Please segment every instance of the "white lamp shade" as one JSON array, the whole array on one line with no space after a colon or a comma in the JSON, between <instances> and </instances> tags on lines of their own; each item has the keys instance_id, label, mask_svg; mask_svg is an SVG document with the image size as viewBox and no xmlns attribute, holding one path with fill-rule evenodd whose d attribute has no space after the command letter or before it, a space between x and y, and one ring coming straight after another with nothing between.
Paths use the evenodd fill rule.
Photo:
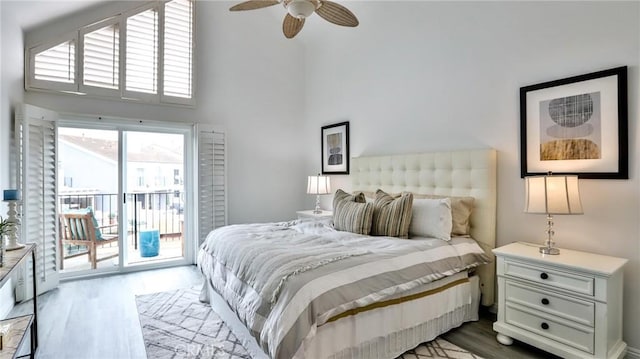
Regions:
<instances>
[{"instance_id":1,"label":"white lamp shade","mask_svg":"<svg viewBox=\"0 0 640 359\"><path fill-rule=\"evenodd\" d=\"M582 214L583 212L580 198L578 182L578 177L573 175L567 176L562 176L534 176L525 178L525 212L529 213L552 214Z\"/></svg>"},{"instance_id":2,"label":"white lamp shade","mask_svg":"<svg viewBox=\"0 0 640 359\"><path fill-rule=\"evenodd\" d=\"M323 176L317 175L319 176L308 176L307 194L327 194L331 193L330 184L330 178L327 176Z\"/></svg>"}]
</instances>

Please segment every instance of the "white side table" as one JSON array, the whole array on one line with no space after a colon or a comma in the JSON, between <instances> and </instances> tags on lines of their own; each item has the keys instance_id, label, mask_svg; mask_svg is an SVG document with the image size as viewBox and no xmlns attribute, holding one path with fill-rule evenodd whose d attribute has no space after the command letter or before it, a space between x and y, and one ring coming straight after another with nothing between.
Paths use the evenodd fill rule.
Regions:
<instances>
[{"instance_id":1,"label":"white side table","mask_svg":"<svg viewBox=\"0 0 640 359\"><path fill-rule=\"evenodd\" d=\"M324 210L319 213L314 213L314 210L302 210L296 212L298 217L298 219L307 218L323 219L328 218L332 218L333 214L333 212Z\"/></svg>"},{"instance_id":2,"label":"white side table","mask_svg":"<svg viewBox=\"0 0 640 359\"><path fill-rule=\"evenodd\" d=\"M560 255L546 255L539 253L539 244L525 243L512 243L492 250L497 258L498 294L498 317L492 328L498 333L497 339L501 344L510 345L513 338L565 358L584 359L603 359L622 358L626 350L626 343L622 341L623 299L623 269L626 259L565 249L560 249Z\"/></svg>"}]
</instances>

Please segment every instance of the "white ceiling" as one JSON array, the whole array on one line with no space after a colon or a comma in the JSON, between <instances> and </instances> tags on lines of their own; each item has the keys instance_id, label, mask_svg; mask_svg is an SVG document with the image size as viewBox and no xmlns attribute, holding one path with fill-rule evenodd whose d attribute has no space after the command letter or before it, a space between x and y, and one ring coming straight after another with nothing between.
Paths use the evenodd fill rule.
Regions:
<instances>
[{"instance_id":1,"label":"white ceiling","mask_svg":"<svg viewBox=\"0 0 640 359\"><path fill-rule=\"evenodd\" d=\"M32 1L16 0L0 0L0 4L3 17L9 17L19 25L22 29L27 30L53 20L93 6L97 4L109 2L104 0L69 0L65 1L47 0Z\"/></svg>"}]
</instances>

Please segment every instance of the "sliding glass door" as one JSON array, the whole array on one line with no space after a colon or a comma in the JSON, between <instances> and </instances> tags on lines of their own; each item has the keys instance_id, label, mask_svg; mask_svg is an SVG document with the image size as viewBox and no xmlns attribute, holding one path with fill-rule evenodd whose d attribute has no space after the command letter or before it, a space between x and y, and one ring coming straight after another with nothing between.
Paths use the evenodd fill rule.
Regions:
<instances>
[{"instance_id":1,"label":"sliding glass door","mask_svg":"<svg viewBox=\"0 0 640 359\"><path fill-rule=\"evenodd\" d=\"M129 235L126 250L126 264L129 265L173 259L180 259L184 257L185 178L185 157L184 153L185 141L184 135L171 133L137 132L126 131L124 135L125 143L125 165L126 169L125 186L126 199L125 208Z\"/></svg>"},{"instance_id":2,"label":"sliding glass door","mask_svg":"<svg viewBox=\"0 0 640 359\"><path fill-rule=\"evenodd\" d=\"M58 184L58 211L60 215L60 267L63 277L113 271L136 270L143 267L190 263L191 245L185 240L186 224L192 211L186 207L185 194L191 183L186 173L187 164L192 152L188 150L192 140L191 129L185 127L167 128L146 126L143 132L127 124L116 123L100 128L92 128L89 124L67 122L59 127L58 138L60 145L58 160L59 179Z\"/></svg>"},{"instance_id":3,"label":"sliding glass door","mask_svg":"<svg viewBox=\"0 0 640 359\"><path fill-rule=\"evenodd\" d=\"M119 198L118 131L82 128L58 127L58 211L60 218L60 246L60 268L63 273L92 271L97 269L106 270L118 270L120 254L118 222L119 216ZM89 233L88 225L93 226L93 232ZM87 220L80 217L85 216Z\"/></svg>"}]
</instances>

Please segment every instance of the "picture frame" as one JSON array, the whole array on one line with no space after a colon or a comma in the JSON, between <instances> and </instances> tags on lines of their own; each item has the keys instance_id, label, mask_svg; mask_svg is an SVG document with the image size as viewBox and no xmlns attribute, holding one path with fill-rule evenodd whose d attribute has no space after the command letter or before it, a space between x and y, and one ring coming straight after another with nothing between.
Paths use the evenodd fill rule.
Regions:
<instances>
[{"instance_id":1,"label":"picture frame","mask_svg":"<svg viewBox=\"0 0 640 359\"><path fill-rule=\"evenodd\" d=\"M520 117L521 177L551 173L576 175L580 178L593 179L628 179L628 119L627 96L627 67L623 66L577 76L541 83L520 88Z\"/></svg>"},{"instance_id":2,"label":"picture frame","mask_svg":"<svg viewBox=\"0 0 640 359\"><path fill-rule=\"evenodd\" d=\"M349 148L349 122L342 122L321 127L321 164L322 174L349 174L349 163L350 159Z\"/></svg>"}]
</instances>

